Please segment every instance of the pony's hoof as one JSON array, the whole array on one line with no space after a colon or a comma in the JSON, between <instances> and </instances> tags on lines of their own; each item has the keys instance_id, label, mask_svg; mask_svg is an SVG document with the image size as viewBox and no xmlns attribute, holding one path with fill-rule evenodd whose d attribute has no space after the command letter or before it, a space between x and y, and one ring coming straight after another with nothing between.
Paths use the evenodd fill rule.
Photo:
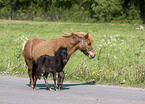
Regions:
<instances>
[{"instance_id":1,"label":"pony's hoof","mask_svg":"<svg viewBox=\"0 0 145 104\"><path fill-rule=\"evenodd\" d=\"M33 85L32 89L33 87L33 90L36 90L36 86Z\"/></svg>"},{"instance_id":2,"label":"pony's hoof","mask_svg":"<svg viewBox=\"0 0 145 104\"><path fill-rule=\"evenodd\" d=\"M36 90L36 87L33 87L33 90Z\"/></svg>"},{"instance_id":3,"label":"pony's hoof","mask_svg":"<svg viewBox=\"0 0 145 104\"><path fill-rule=\"evenodd\" d=\"M56 91L59 89L55 88L53 89Z\"/></svg>"},{"instance_id":4,"label":"pony's hoof","mask_svg":"<svg viewBox=\"0 0 145 104\"><path fill-rule=\"evenodd\" d=\"M31 85L31 88L34 88L34 85Z\"/></svg>"},{"instance_id":5,"label":"pony's hoof","mask_svg":"<svg viewBox=\"0 0 145 104\"><path fill-rule=\"evenodd\" d=\"M60 85L59 88L59 90L63 89L63 85Z\"/></svg>"},{"instance_id":6,"label":"pony's hoof","mask_svg":"<svg viewBox=\"0 0 145 104\"><path fill-rule=\"evenodd\" d=\"M52 90L51 87L47 87L47 88L50 92Z\"/></svg>"},{"instance_id":7,"label":"pony's hoof","mask_svg":"<svg viewBox=\"0 0 145 104\"><path fill-rule=\"evenodd\" d=\"M51 91L53 89L50 88L47 90Z\"/></svg>"}]
</instances>

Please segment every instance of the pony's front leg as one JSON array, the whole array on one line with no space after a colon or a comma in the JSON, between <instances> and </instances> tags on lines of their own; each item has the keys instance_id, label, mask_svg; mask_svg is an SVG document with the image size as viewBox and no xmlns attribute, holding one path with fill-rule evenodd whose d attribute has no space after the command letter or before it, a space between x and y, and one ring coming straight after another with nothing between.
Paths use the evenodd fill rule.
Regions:
<instances>
[{"instance_id":1,"label":"pony's front leg","mask_svg":"<svg viewBox=\"0 0 145 104\"><path fill-rule=\"evenodd\" d=\"M54 90L56 91L57 89L56 76L56 72L53 73L54 86Z\"/></svg>"},{"instance_id":2,"label":"pony's front leg","mask_svg":"<svg viewBox=\"0 0 145 104\"><path fill-rule=\"evenodd\" d=\"M63 88L64 75L64 71L62 71L58 73L58 86L59 90Z\"/></svg>"},{"instance_id":3,"label":"pony's front leg","mask_svg":"<svg viewBox=\"0 0 145 104\"><path fill-rule=\"evenodd\" d=\"M46 73L45 71L43 78L44 76L44 79L47 89L51 90L51 88L48 84L47 77L49 73Z\"/></svg>"}]
</instances>

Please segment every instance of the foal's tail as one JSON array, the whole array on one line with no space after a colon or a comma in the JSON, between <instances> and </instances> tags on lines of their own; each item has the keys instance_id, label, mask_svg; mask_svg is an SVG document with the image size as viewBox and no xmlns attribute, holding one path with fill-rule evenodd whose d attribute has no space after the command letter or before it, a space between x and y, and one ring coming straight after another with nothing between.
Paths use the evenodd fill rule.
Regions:
<instances>
[{"instance_id":1,"label":"foal's tail","mask_svg":"<svg viewBox=\"0 0 145 104\"><path fill-rule=\"evenodd\" d=\"M37 69L36 76L36 77L40 79L41 77L41 75L42 71L37 68L36 71Z\"/></svg>"},{"instance_id":2,"label":"foal's tail","mask_svg":"<svg viewBox=\"0 0 145 104\"><path fill-rule=\"evenodd\" d=\"M34 76L38 79L42 78L41 77L41 73L42 73L40 69L41 68L37 68L40 66L36 63L35 62L33 59L33 69L32 67L33 76Z\"/></svg>"},{"instance_id":3,"label":"foal's tail","mask_svg":"<svg viewBox=\"0 0 145 104\"><path fill-rule=\"evenodd\" d=\"M42 67L41 64L37 63L36 66L36 77L40 79L41 77L42 72L43 74L43 69L40 67Z\"/></svg>"}]
</instances>

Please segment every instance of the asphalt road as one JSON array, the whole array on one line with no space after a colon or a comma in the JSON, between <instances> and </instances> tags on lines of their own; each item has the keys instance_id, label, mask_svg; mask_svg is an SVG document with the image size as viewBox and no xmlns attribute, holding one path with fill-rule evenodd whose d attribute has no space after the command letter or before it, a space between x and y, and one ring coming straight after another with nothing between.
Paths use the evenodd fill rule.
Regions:
<instances>
[{"instance_id":1,"label":"asphalt road","mask_svg":"<svg viewBox=\"0 0 145 104\"><path fill-rule=\"evenodd\" d=\"M64 89L59 91L54 91L53 89L50 91L45 88L45 85L43 80L39 80L37 83L37 88L36 90L32 90L29 85L29 79L27 78L19 78L3 76L0 76L0 104L145 104L145 89L137 88L117 87L113 86L97 85L80 84L70 83L65 83L64 81ZM51 80L50 85L53 86L53 82Z\"/></svg>"}]
</instances>

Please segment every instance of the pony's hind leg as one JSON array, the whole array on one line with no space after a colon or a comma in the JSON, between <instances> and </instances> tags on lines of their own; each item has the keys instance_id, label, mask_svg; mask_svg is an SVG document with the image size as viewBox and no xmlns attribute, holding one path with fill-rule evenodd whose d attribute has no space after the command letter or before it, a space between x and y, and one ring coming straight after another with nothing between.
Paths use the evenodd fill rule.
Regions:
<instances>
[{"instance_id":1,"label":"pony's hind leg","mask_svg":"<svg viewBox=\"0 0 145 104\"><path fill-rule=\"evenodd\" d=\"M51 88L48 84L47 77L49 73L47 73L45 72L43 77L46 85L47 89L51 90Z\"/></svg>"},{"instance_id":2,"label":"pony's hind leg","mask_svg":"<svg viewBox=\"0 0 145 104\"><path fill-rule=\"evenodd\" d=\"M32 72L33 61L29 59L25 59L26 63L28 67L28 73L30 80L30 85L32 89L33 87L33 83L34 85L33 79L33 75L32 77L33 71Z\"/></svg>"}]
</instances>

